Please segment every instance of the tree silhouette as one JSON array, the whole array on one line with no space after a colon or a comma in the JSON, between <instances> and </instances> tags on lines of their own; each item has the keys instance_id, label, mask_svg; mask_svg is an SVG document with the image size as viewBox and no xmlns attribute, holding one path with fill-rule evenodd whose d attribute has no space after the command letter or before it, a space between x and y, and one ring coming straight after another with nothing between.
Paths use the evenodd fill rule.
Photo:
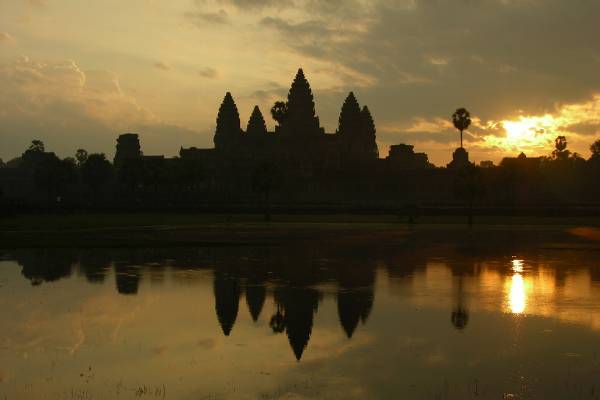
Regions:
<instances>
[{"instance_id":1,"label":"tree silhouette","mask_svg":"<svg viewBox=\"0 0 600 400\"><path fill-rule=\"evenodd\" d=\"M34 183L36 187L46 192L49 202L59 201L63 194L66 188L70 184L75 183L77 177L75 163L73 159L68 159L61 160L52 153L50 153L39 161L34 168Z\"/></svg>"},{"instance_id":2,"label":"tree silhouette","mask_svg":"<svg viewBox=\"0 0 600 400\"><path fill-rule=\"evenodd\" d=\"M32 140L30 147L28 149L29 151L36 152L43 152L45 151L45 147L44 143L40 140Z\"/></svg>"},{"instance_id":3,"label":"tree silhouette","mask_svg":"<svg viewBox=\"0 0 600 400\"><path fill-rule=\"evenodd\" d=\"M453 326L458 330L463 330L467 326L469 319L469 315L468 310L461 306L460 306L452 311L451 316L451 321Z\"/></svg>"},{"instance_id":4,"label":"tree silhouette","mask_svg":"<svg viewBox=\"0 0 600 400\"><path fill-rule=\"evenodd\" d=\"M456 129L460 131L461 144L461 148L463 148L463 131L467 129L471 123L470 113L464 108L458 108L452 116L452 120L454 125Z\"/></svg>"},{"instance_id":5,"label":"tree silhouette","mask_svg":"<svg viewBox=\"0 0 600 400\"><path fill-rule=\"evenodd\" d=\"M283 101L276 101L270 110L272 118L281 126L285 123L287 115L288 109L287 103Z\"/></svg>"},{"instance_id":6,"label":"tree silhouette","mask_svg":"<svg viewBox=\"0 0 600 400\"><path fill-rule=\"evenodd\" d=\"M54 154L49 153L45 153L45 147L43 142L39 140L32 140L32 141L29 147L21 156L22 166L30 170L35 170L40 163L49 157L54 156Z\"/></svg>"},{"instance_id":7,"label":"tree silhouette","mask_svg":"<svg viewBox=\"0 0 600 400\"><path fill-rule=\"evenodd\" d=\"M103 153L95 153L88 156L81 166L81 170L82 182L92 188L96 192L112 178L113 174L113 168L110 162L108 161Z\"/></svg>"},{"instance_id":8,"label":"tree silhouette","mask_svg":"<svg viewBox=\"0 0 600 400\"><path fill-rule=\"evenodd\" d=\"M565 150L568 144L565 136L558 136L555 140L555 147L557 151L561 152Z\"/></svg>"},{"instance_id":9,"label":"tree silhouette","mask_svg":"<svg viewBox=\"0 0 600 400\"><path fill-rule=\"evenodd\" d=\"M457 330L461 330L465 329L468 323L469 319L469 313L467 309L464 304L463 278L462 274L458 277L457 300L456 305L451 314L451 323Z\"/></svg>"},{"instance_id":10,"label":"tree silhouette","mask_svg":"<svg viewBox=\"0 0 600 400\"><path fill-rule=\"evenodd\" d=\"M598 139L590 146L590 150L592 154L591 157L594 158L599 158L600 156L600 139Z\"/></svg>"},{"instance_id":11,"label":"tree silhouette","mask_svg":"<svg viewBox=\"0 0 600 400\"><path fill-rule=\"evenodd\" d=\"M568 159L570 155L570 151L566 149L568 144L567 140L565 136L558 136L555 140L555 149L552 153L552 158L556 160L564 160Z\"/></svg>"},{"instance_id":12,"label":"tree silhouette","mask_svg":"<svg viewBox=\"0 0 600 400\"><path fill-rule=\"evenodd\" d=\"M283 314L282 305L278 303L276 311L271 317L269 322L269 326L270 326L273 332L277 334L285 332L285 317Z\"/></svg>"},{"instance_id":13,"label":"tree silhouette","mask_svg":"<svg viewBox=\"0 0 600 400\"><path fill-rule=\"evenodd\" d=\"M88 153L85 149L81 149L81 148L76 151L75 157L78 166L82 166L84 164L88 157Z\"/></svg>"}]
</instances>

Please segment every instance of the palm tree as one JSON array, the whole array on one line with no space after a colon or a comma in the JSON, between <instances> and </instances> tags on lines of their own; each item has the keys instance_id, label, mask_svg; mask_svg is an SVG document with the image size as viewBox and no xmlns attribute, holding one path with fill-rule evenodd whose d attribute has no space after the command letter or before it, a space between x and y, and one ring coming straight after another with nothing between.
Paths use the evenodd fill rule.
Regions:
<instances>
[{"instance_id":1,"label":"palm tree","mask_svg":"<svg viewBox=\"0 0 600 400\"><path fill-rule=\"evenodd\" d=\"M598 140L597 140L590 146L590 150L592 154L592 158L596 158L600 157L600 139Z\"/></svg>"},{"instance_id":2,"label":"palm tree","mask_svg":"<svg viewBox=\"0 0 600 400\"><path fill-rule=\"evenodd\" d=\"M77 165L81 167L84 164L88 157L88 153L85 149L81 149L81 148L76 151L75 158L77 161Z\"/></svg>"},{"instance_id":3,"label":"palm tree","mask_svg":"<svg viewBox=\"0 0 600 400\"><path fill-rule=\"evenodd\" d=\"M470 113L464 108L458 108L452 116L453 123L456 129L460 131L461 141L461 148L463 148L463 131L467 129L471 123Z\"/></svg>"},{"instance_id":4,"label":"palm tree","mask_svg":"<svg viewBox=\"0 0 600 400\"><path fill-rule=\"evenodd\" d=\"M280 101L276 101L271 109L271 113L272 117L279 125L283 125L287 116L288 109L288 105L286 102Z\"/></svg>"}]
</instances>

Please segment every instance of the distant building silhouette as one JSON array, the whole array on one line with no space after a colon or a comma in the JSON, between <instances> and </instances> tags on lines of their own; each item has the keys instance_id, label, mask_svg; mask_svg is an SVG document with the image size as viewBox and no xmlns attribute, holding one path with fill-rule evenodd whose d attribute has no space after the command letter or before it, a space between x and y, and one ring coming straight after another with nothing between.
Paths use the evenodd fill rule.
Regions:
<instances>
[{"instance_id":1,"label":"distant building silhouette","mask_svg":"<svg viewBox=\"0 0 600 400\"><path fill-rule=\"evenodd\" d=\"M414 146L405 144L390 145L390 150L387 159L394 167L404 169L414 169L431 168L434 166L429 163L427 154L423 153L414 153Z\"/></svg>"},{"instance_id":2,"label":"distant building silhouette","mask_svg":"<svg viewBox=\"0 0 600 400\"><path fill-rule=\"evenodd\" d=\"M470 165L469 156L467 151L462 147L458 147L453 153L453 158L451 162L446 166L450 169L459 169Z\"/></svg>"},{"instance_id":3,"label":"distant building silhouette","mask_svg":"<svg viewBox=\"0 0 600 400\"><path fill-rule=\"evenodd\" d=\"M114 164L117 165L122 164L125 160L129 159L133 159L140 158L142 155L138 134L130 133L125 133L118 136L116 150L114 158Z\"/></svg>"},{"instance_id":4,"label":"distant building silhouette","mask_svg":"<svg viewBox=\"0 0 600 400\"><path fill-rule=\"evenodd\" d=\"M530 170L537 170L540 166L540 164L543 158L541 157L527 157L523 152L517 157L507 157L503 158L500 164L501 166L505 167L521 169Z\"/></svg>"}]
</instances>

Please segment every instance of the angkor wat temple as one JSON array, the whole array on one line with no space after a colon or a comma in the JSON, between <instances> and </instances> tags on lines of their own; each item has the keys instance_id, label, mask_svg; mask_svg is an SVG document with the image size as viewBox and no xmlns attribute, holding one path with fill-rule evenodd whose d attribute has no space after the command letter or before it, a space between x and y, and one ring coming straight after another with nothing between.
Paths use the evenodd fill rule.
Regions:
<instances>
[{"instance_id":1,"label":"angkor wat temple","mask_svg":"<svg viewBox=\"0 0 600 400\"><path fill-rule=\"evenodd\" d=\"M40 206L74 209L138 210L143 209L180 210L200 209L212 212L226 209L242 212L274 207L283 212L330 210L386 211L399 209L450 209L477 204L481 207L531 207L571 204L597 207L600 197L596 182L600 167L600 155L594 155L587 161L566 150L566 140L562 149L554 151L549 157L527 157L505 158L496 168L491 161L476 168L469 160L468 152L461 146L453 152L451 161L445 169L433 166L425 153L415 153L412 145L404 144L391 145L387 158L380 158L376 138L376 126L368 107L361 108L354 94L350 91L341 108L338 127L334 133L325 132L315 111L315 101L309 84L301 68L292 83L286 101L276 102L269 114L278 122L273 132L268 131L261 110L255 106L244 130L233 95L226 93L217 115L213 148L181 148L178 158L143 154L138 134L126 133L118 136L115 156L112 164L101 154L96 153L77 161L72 158L59 159L54 153L45 151L42 141L34 141L29 149L0 169L0 201L11 206L3 208L26 211Z\"/></svg>"},{"instance_id":2,"label":"angkor wat temple","mask_svg":"<svg viewBox=\"0 0 600 400\"><path fill-rule=\"evenodd\" d=\"M392 146L386 159L379 158L379 151L376 141L376 127L370 111L366 105L361 108L353 92L348 94L341 108L338 129L333 133L325 132L316 114L313 93L302 69L299 69L291 85L286 102L277 102L271 112L277 123L274 131L267 131L264 116L258 106L254 108L244 131L242 127L238 110L232 95L227 92L218 111L213 149L181 148L180 159L195 160L201 163L211 179L207 184L216 192L229 194L232 200L241 199L252 192L253 174L262 165L268 164L274 166L281 177L282 186L274 196L283 201L301 201L316 202L364 200L366 193L381 190L371 186L385 176L390 176L390 171L425 170L434 171L425 153L414 153L412 146L402 144Z\"/></svg>"},{"instance_id":3,"label":"angkor wat temple","mask_svg":"<svg viewBox=\"0 0 600 400\"><path fill-rule=\"evenodd\" d=\"M359 163L373 163L378 157L375 126L369 110L366 105L361 109L353 93L349 93L341 109L338 130L333 134L326 133L315 113L315 104L310 86L304 75L303 70L299 69L289 91L287 103L282 103L279 120L274 132L268 132L261 110L255 105L244 132L241 125L238 109L230 92L226 94L218 112L214 141L215 149L181 149L180 157L216 157L228 163L245 162L253 160L270 161L287 167L303 169L306 173L323 168L335 168L345 165Z\"/></svg>"}]
</instances>

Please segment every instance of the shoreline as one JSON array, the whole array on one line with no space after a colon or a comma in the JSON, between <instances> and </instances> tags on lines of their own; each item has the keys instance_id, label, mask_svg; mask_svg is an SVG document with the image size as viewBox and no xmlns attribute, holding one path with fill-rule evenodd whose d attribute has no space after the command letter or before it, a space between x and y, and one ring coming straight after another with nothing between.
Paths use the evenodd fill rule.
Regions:
<instances>
[{"instance_id":1,"label":"shoreline","mask_svg":"<svg viewBox=\"0 0 600 400\"><path fill-rule=\"evenodd\" d=\"M67 215L52 214L48 215L32 215L0 219L0 249L29 248L89 248L96 247L100 248L242 246L248 245L269 246L295 242L319 241L325 243L359 244L364 243L397 244L413 236L443 237L445 233L477 238L477 233L497 232L546 233L552 235L568 234L600 243L600 218L522 217L475 217L473 226L468 226L466 217L420 217L411 225L406 219L393 216L364 216L342 215L331 216L291 215L276 215L271 222L261 221L262 215L134 214L89 214Z\"/></svg>"}]
</instances>

